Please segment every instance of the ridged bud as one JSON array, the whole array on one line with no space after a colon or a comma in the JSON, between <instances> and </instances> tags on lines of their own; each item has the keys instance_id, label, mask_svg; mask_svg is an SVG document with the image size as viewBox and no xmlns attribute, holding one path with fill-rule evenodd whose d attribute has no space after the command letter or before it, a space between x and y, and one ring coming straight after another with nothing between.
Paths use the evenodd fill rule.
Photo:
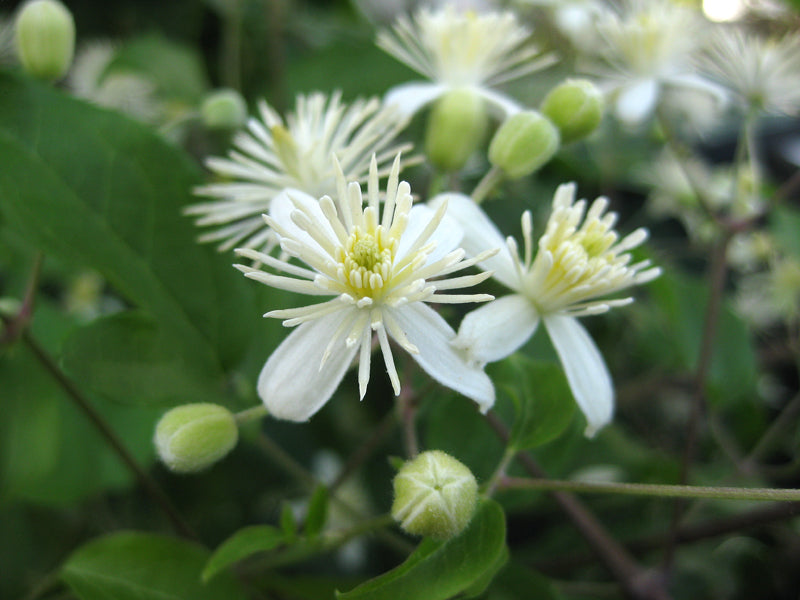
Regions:
<instances>
[{"instance_id":1,"label":"ridged bud","mask_svg":"<svg viewBox=\"0 0 800 600\"><path fill-rule=\"evenodd\" d=\"M438 169L444 171L456 171L462 168L468 159L479 147L483 141L488 123L488 116L483 99L473 91L468 89L456 89L445 94L434 104L428 119L425 144L426 153L433 165Z\"/></svg>"},{"instance_id":2,"label":"ridged bud","mask_svg":"<svg viewBox=\"0 0 800 600\"><path fill-rule=\"evenodd\" d=\"M407 533L445 540L456 536L468 525L476 509L478 487L476 479L469 468L451 456L441 451L435 450L425 452L405 464L394 478L394 500L391 510L392 516Z\"/></svg>"},{"instance_id":3,"label":"ridged bud","mask_svg":"<svg viewBox=\"0 0 800 600\"><path fill-rule=\"evenodd\" d=\"M236 90L225 88L209 93L202 103L200 110L202 120L205 126L210 129L237 129L244 125L247 118L247 106L241 95Z\"/></svg>"},{"instance_id":4,"label":"ridged bud","mask_svg":"<svg viewBox=\"0 0 800 600\"><path fill-rule=\"evenodd\" d=\"M542 113L546 116L558 127L563 145L572 142L588 135L598 127L602 118L604 109L604 100L601 92L591 81L579 79L568 79L549 92L541 106Z\"/></svg>"},{"instance_id":5,"label":"ridged bud","mask_svg":"<svg viewBox=\"0 0 800 600\"><path fill-rule=\"evenodd\" d=\"M170 470L179 473L191 473L207 468L228 454L236 444L238 439L238 429L233 414L224 407L210 403L196 403L177 407L164 414L156 426L154 442L160 458Z\"/></svg>"},{"instance_id":6,"label":"ridged bud","mask_svg":"<svg viewBox=\"0 0 800 600\"><path fill-rule=\"evenodd\" d=\"M64 75L72 63L75 41L75 24L71 13L62 3L55 0L33 0L22 7L16 19L15 30L15 38L16 48L20 61L27 72L38 78L55 81Z\"/></svg>"},{"instance_id":7,"label":"ridged bud","mask_svg":"<svg viewBox=\"0 0 800 600\"><path fill-rule=\"evenodd\" d=\"M536 111L526 110L517 113L508 118L498 129L490 143L488 157L491 164L502 169L509 178L518 178L531 174L551 159L560 146L560 137L558 129L549 119Z\"/></svg>"}]
</instances>

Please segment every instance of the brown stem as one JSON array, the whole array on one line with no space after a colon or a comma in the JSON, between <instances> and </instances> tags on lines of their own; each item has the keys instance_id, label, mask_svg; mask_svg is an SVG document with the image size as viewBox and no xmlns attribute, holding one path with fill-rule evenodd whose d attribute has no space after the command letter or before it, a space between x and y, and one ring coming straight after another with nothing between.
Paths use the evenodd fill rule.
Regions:
<instances>
[{"instance_id":1,"label":"brown stem","mask_svg":"<svg viewBox=\"0 0 800 600\"><path fill-rule=\"evenodd\" d=\"M22 333L22 339L41 364L66 393L74 403L88 419L121 461L135 476L151 499L157 504L179 534L190 539L198 540L198 537L177 511L167 496L151 476L143 470L104 419L93 407L83 394L58 366L54 360L27 330Z\"/></svg>"},{"instance_id":2,"label":"brown stem","mask_svg":"<svg viewBox=\"0 0 800 600\"><path fill-rule=\"evenodd\" d=\"M740 514L713 519L699 523L680 527L675 537L678 544L686 544L743 531L796 517L800 512L800 502L785 503L781 502L754 509ZM547 573L560 573L570 569L581 567L591 563L595 558L593 554L585 553L579 555L575 554L537 562L535 567ZM638 554L658 549L667 542L667 534L659 534L633 539L623 545L632 553Z\"/></svg>"},{"instance_id":3,"label":"brown stem","mask_svg":"<svg viewBox=\"0 0 800 600\"><path fill-rule=\"evenodd\" d=\"M712 255L709 274L710 290L697 364L693 378L691 411L686 431L686 437L682 459L679 484L688 484L691 466L696 453L697 440L701 423L706 410L705 385L711 365L714 344L719 317L727 268L726 255L733 233L727 229L715 247ZM663 567L667 572L672 565L676 544L675 536L688 505L687 501L680 499L675 502L669 530L671 534L665 548Z\"/></svg>"},{"instance_id":4,"label":"brown stem","mask_svg":"<svg viewBox=\"0 0 800 600\"><path fill-rule=\"evenodd\" d=\"M550 493L600 559L618 581L628 597L639 600L668 600L670 596L666 590L663 581L653 578L652 574L641 568L623 546L616 541L596 518L572 493L553 491ZM529 453L518 452L516 458L527 472L534 477L547 479L547 475ZM500 439L507 443L509 439L509 431L505 424L493 413L489 412L486 417L488 422Z\"/></svg>"}]
</instances>

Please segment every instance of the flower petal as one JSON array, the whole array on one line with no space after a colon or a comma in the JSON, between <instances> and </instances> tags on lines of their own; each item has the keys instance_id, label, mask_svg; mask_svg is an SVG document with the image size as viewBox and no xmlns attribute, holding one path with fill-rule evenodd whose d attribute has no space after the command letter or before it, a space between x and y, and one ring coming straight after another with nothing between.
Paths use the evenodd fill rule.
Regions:
<instances>
[{"instance_id":1,"label":"flower petal","mask_svg":"<svg viewBox=\"0 0 800 600\"><path fill-rule=\"evenodd\" d=\"M650 116L655 108L659 91L659 83L654 79L646 79L631 84L620 89L615 105L616 115L621 121L633 125L640 123Z\"/></svg>"},{"instance_id":2,"label":"flower petal","mask_svg":"<svg viewBox=\"0 0 800 600\"><path fill-rule=\"evenodd\" d=\"M533 305L522 295L515 294L502 297L468 313L463 319L457 335L452 344L466 352L469 360L481 364L497 361L511 354L524 344L533 334L538 326L539 316Z\"/></svg>"},{"instance_id":3,"label":"flower petal","mask_svg":"<svg viewBox=\"0 0 800 600\"><path fill-rule=\"evenodd\" d=\"M466 252L468 256L475 256L484 251L499 248L500 252L479 264L486 270L493 271L493 277L511 289L517 291L520 287L519 279L505 239L489 218L469 196L457 193L446 193L435 196L429 203L435 210L440 203L446 200L448 202L447 215L455 220L462 228L464 232L460 245Z\"/></svg>"},{"instance_id":4,"label":"flower petal","mask_svg":"<svg viewBox=\"0 0 800 600\"><path fill-rule=\"evenodd\" d=\"M482 370L469 362L464 352L450 345L456 334L441 316L428 306L418 301L391 310L392 315L411 343L417 347L420 352L410 355L433 379L475 401L482 412L486 412L494 404L495 398L494 388L490 379Z\"/></svg>"},{"instance_id":5,"label":"flower petal","mask_svg":"<svg viewBox=\"0 0 800 600\"><path fill-rule=\"evenodd\" d=\"M440 96L447 90L447 86L430 82L416 81L399 85L392 88L388 91L384 97L384 106L396 106L399 112L404 116L409 116L414 114L427 104L433 101Z\"/></svg>"},{"instance_id":6,"label":"flower petal","mask_svg":"<svg viewBox=\"0 0 800 600\"><path fill-rule=\"evenodd\" d=\"M292 238L304 245L310 246L323 255L327 254L320 244L310 235L296 224L291 216L298 206L302 207L303 211L308 212L312 217L313 222L321 227L323 232L331 240L338 239L319 205L319 201L306 193L295 189L286 189L271 201L269 216Z\"/></svg>"},{"instance_id":7,"label":"flower petal","mask_svg":"<svg viewBox=\"0 0 800 600\"><path fill-rule=\"evenodd\" d=\"M261 372L258 382L258 393L270 414L276 418L300 422L307 420L329 400L353 360L360 344L355 344L348 348L345 343L345 335L341 335L333 344L326 362L320 367L321 360L330 342L347 316L338 311L313 321L301 324L280 344L267 361Z\"/></svg>"},{"instance_id":8,"label":"flower petal","mask_svg":"<svg viewBox=\"0 0 800 600\"><path fill-rule=\"evenodd\" d=\"M458 247L463 235L463 231L454 219L446 214L425 244L432 241L436 242L436 247L427 258L426 264L430 264L441 258ZM412 207L408 215L408 223L400 241L397 252L398 260L402 259L419 236L434 216L434 211L428 206L420 204Z\"/></svg>"},{"instance_id":9,"label":"flower petal","mask_svg":"<svg viewBox=\"0 0 800 600\"><path fill-rule=\"evenodd\" d=\"M560 359L575 400L587 419L588 424L584 434L590 437L611 420L613 413L614 398L613 385L605 363L598 349L586 330L575 318L562 315L549 315L542 318Z\"/></svg>"},{"instance_id":10,"label":"flower petal","mask_svg":"<svg viewBox=\"0 0 800 600\"><path fill-rule=\"evenodd\" d=\"M523 110L523 106L518 103L509 97L503 94L484 87L476 87L475 90L480 96L484 98L492 111L499 117L501 121Z\"/></svg>"}]
</instances>

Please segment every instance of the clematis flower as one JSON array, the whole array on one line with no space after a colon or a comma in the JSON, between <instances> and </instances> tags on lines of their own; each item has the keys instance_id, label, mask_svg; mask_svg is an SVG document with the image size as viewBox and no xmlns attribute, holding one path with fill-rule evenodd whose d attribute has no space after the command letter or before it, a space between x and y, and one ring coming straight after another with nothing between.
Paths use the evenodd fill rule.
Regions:
<instances>
[{"instance_id":1,"label":"clematis flower","mask_svg":"<svg viewBox=\"0 0 800 600\"><path fill-rule=\"evenodd\" d=\"M576 401L588 420L587 435L591 435L611 420L613 409L613 391L611 379L600 352L576 317L598 314L632 302L632 298L603 299L608 295L653 279L661 273L646 260L632 265L630 251L647 238L647 230L639 229L620 240L613 228L617 214L606 212L608 201L600 196L586 211L586 200L574 201L575 184L563 184L555 192L551 215L534 259L531 215L527 211L522 215L523 253L520 258L516 241L510 237L505 240L483 211L468 197L452 193L435 201L439 205L448 202L448 215L453 217L466 229L462 245L469 255L477 256L487 248L503 248L496 256L480 261L481 266L494 271L493 277L514 292L465 315L453 345L466 351L470 359L478 365L499 360L519 349L536 331L540 322L544 324L559 357Z\"/></svg>"},{"instance_id":2,"label":"clematis flower","mask_svg":"<svg viewBox=\"0 0 800 600\"><path fill-rule=\"evenodd\" d=\"M504 118L522 109L517 102L492 88L550 65L556 60L552 55L538 56L538 49L527 43L531 31L519 23L513 12L491 12L459 11L451 4L439 10L420 8L412 17L402 16L398 18L392 29L379 32L377 39L378 46L430 80L405 83L390 89L383 100L386 105L397 105L404 114L411 115L449 91L457 89L469 89L479 95Z\"/></svg>"},{"instance_id":3,"label":"clematis flower","mask_svg":"<svg viewBox=\"0 0 800 600\"><path fill-rule=\"evenodd\" d=\"M493 384L481 369L468 361L465 353L450 344L456 333L427 303L456 303L489 301L493 297L483 294L444 294L440 292L471 286L488 279L489 273L446 277L484 260L494 252L484 252L465 260L465 251L457 247L462 232L455 222L445 222L446 202L436 212L423 205L413 206L409 184L398 180L400 161L399 154L393 163L380 216L377 161L373 158L368 179L367 206L363 206L361 186L356 182L347 183L343 171L338 170L336 201L325 195L319 201L299 191L288 191L274 199L266 222L279 235L282 251L306 264L301 266L249 249L236 250L239 255L260 262L275 270L275 274L243 265L236 265L247 277L276 288L331 299L307 306L269 311L264 316L283 319L283 325L297 328L282 342L267 361L258 379L258 392L273 417L305 422L328 401L356 356L360 396L364 398L370 375L372 340L375 334L395 394L400 394L401 386L390 344L390 338L411 355L421 368L438 382L476 401L482 410L487 410L494 402Z\"/></svg>"},{"instance_id":4,"label":"clematis flower","mask_svg":"<svg viewBox=\"0 0 800 600\"><path fill-rule=\"evenodd\" d=\"M725 96L720 88L696 73L692 61L707 38L707 30L710 26L697 11L669 0L621 0L618 4L619 11L607 10L598 12L595 28L599 34L598 45L593 51L599 61L586 66L586 70L600 78L602 86L612 99L616 115L621 121L637 125L652 115L665 89L701 91L723 101Z\"/></svg>"},{"instance_id":5,"label":"clematis flower","mask_svg":"<svg viewBox=\"0 0 800 600\"><path fill-rule=\"evenodd\" d=\"M700 67L712 78L731 91L746 108L753 108L776 114L796 114L800 107L800 35L796 33L788 34L779 39L764 39L736 28L720 28L705 56L700 58Z\"/></svg>"},{"instance_id":6,"label":"clematis flower","mask_svg":"<svg viewBox=\"0 0 800 600\"><path fill-rule=\"evenodd\" d=\"M227 158L213 157L207 160L208 169L226 180L197 187L194 193L215 199L186 207L185 214L197 216L196 225L215 227L211 231L198 237L200 242L218 242L220 251L224 251L239 245L269 252L278 241L262 219L262 214L269 211L271 201L283 191L289 189L299 190L316 198L336 192L336 170L332 157L336 156L348 180L365 181L372 154L377 156L379 174L385 175L395 155L409 146L394 143L395 138L408 122L394 110L380 106L379 99L357 100L348 106L341 101L341 94L337 92L329 97L321 93L297 96L295 112L289 114L285 122L265 101L259 103L260 118L250 118L246 129L234 138L234 148Z\"/></svg>"}]
</instances>

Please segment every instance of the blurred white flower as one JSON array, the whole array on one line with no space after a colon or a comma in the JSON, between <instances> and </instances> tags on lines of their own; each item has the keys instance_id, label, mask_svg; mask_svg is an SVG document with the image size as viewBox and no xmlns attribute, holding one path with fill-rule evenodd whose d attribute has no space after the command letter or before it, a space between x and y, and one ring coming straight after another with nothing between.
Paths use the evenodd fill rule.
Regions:
<instances>
[{"instance_id":1,"label":"blurred white flower","mask_svg":"<svg viewBox=\"0 0 800 600\"><path fill-rule=\"evenodd\" d=\"M364 209L360 184L346 181L341 169L337 174L337 201L325 195L319 201L299 191L289 191L274 198L267 222L279 236L282 250L308 265L303 267L248 249L237 250L238 255L261 262L281 275L242 265L236 265L246 276L269 286L314 296L334 296L329 300L308 306L270 311L265 316L283 319L284 326L298 326L270 356L259 377L258 392L272 416L295 421L306 421L328 401L357 354L359 392L363 399L369 382L373 333L377 339L395 394L400 394L401 386L388 339L393 338L432 378L476 401L484 411L494 403L493 384L481 369L469 363L464 353L449 344L456 333L427 303L457 303L486 301L493 298L484 294L447 295L439 292L475 285L490 276L486 273L431 280L462 270L488 257L486 253L464 261L465 251L457 247L462 234L455 222L444 223L445 203L435 212L422 204L413 207L409 184L398 181L400 159L399 154L391 169L381 218L376 160L371 161L368 183L367 205Z\"/></svg>"},{"instance_id":2,"label":"blurred white flower","mask_svg":"<svg viewBox=\"0 0 800 600\"><path fill-rule=\"evenodd\" d=\"M597 32L595 26L595 21L598 15L608 8L599 0L516 0L519 5L530 5L542 7L549 13L556 28L579 50L587 50L592 48L596 43Z\"/></svg>"},{"instance_id":3,"label":"blurred white flower","mask_svg":"<svg viewBox=\"0 0 800 600\"><path fill-rule=\"evenodd\" d=\"M594 50L594 60L585 68L600 78L602 86L612 99L616 115L623 123L636 124L648 118L654 111L665 87L700 90L723 99L721 90L697 74L691 59L705 41L710 25L698 11L669 0L620 0L617 11L609 10L598 13L596 24L600 43Z\"/></svg>"},{"instance_id":4,"label":"blurred white flower","mask_svg":"<svg viewBox=\"0 0 800 600\"><path fill-rule=\"evenodd\" d=\"M735 304L741 315L756 327L767 327L781 321L795 323L800 315L800 262L793 258L783 256L774 259L768 271L743 276L739 283Z\"/></svg>"},{"instance_id":5,"label":"blurred white flower","mask_svg":"<svg viewBox=\"0 0 800 600\"><path fill-rule=\"evenodd\" d=\"M552 55L539 55L539 50L528 42L531 32L519 22L513 12L492 12L460 11L451 4L440 10L420 9L411 17L403 16L398 18L392 29L379 32L377 39L378 46L430 80L405 83L390 89L383 100L386 105L398 105L403 113L410 115L450 90L465 88L473 90L504 117L522 109L517 102L492 88L550 65L556 60Z\"/></svg>"},{"instance_id":6,"label":"blurred white flower","mask_svg":"<svg viewBox=\"0 0 800 600\"><path fill-rule=\"evenodd\" d=\"M336 155L347 180L362 181L366 178L371 155L377 155L379 175L385 175L394 156L409 146L395 143L396 137L408 122L394 110L381 107L379 99L357 100L349 105L341 101L341 94L337 92L329 97L321 93L298 95L294 112L289 114L285 122L264 100L259 103L260 118L251 118L245 130L237 134L228 158L212 157L207 160L207 167L223 180L198 187L194 190L195 194L215 199L186 207L185 214L197 216L196 225L214 227L211 231L200 236L200 242L218 242L222 252L238 245L270 252L277 242L276 237L265 224L261 214L268 212L272 200L286 189L295 189L316 198L336 193L336 170L332 156Z\"/></svg>"},{"instance_id":7,"label":"blurred white flower","mask_svg":"<svg viewBox=\"0 0 800 600\"><path fill-rule=\"evenodd\" d=\"M117 51L111 42L101 40L84 43L78 50L71 68L66 79L66 83L76 96L105 107L121 111L138 120L149 123L157 121L164 114L164 108L156 96L156 85L143 76L128 70L112 69L111 66Z\"/></svg>"},{"instance_id":8,"label":"blurred white flower","mask_svg":"<svg viewBox=\"0 0 800 600\"><path fill-rule=\"evenodd\" d=\"M800 108L800 35L792 32L779 39L764 39L735 27L725 27L719 29L707 52L700 60L701 67L712 78L731 91L746 108L760 109L770 113L795 114Z\"/></svg>"},{"instance_id":9,"label":"blurred white flower","mask_svg":"<svg viewBox=\"0 0 800 600\"><path fill-rule=\"evenodd\" d=\"M612 228L616 220L616 213L605 213L609 202L603 197L596 199L588 209L585 199L575 202L575 184L563 184L555 192L551 215L534 259L531 216L527 211L522 215L523 253L520 258L516 241L510 237L505 240L491 221L469 197L454 194L448 195L448 215L453 216L466 230L462 244L469 255L475 255L489 248L503 248L496 256L479 262L482 267L494 271L493 277L514 292L467 314L453 343L478 364L500 360L516 351L534 334L541 320L559 356L577 404L585 414L588 423L586 433L592 435L611 420L613 409L613 391L611 379L599 350L576 317L598 314L632 302L633 298L601 299L608 295L655 279L661 272L647 261L631 264L630 250L641 244L647 237L647 230L638 229L621 240Z\"/></svg>"}]
</instances>

